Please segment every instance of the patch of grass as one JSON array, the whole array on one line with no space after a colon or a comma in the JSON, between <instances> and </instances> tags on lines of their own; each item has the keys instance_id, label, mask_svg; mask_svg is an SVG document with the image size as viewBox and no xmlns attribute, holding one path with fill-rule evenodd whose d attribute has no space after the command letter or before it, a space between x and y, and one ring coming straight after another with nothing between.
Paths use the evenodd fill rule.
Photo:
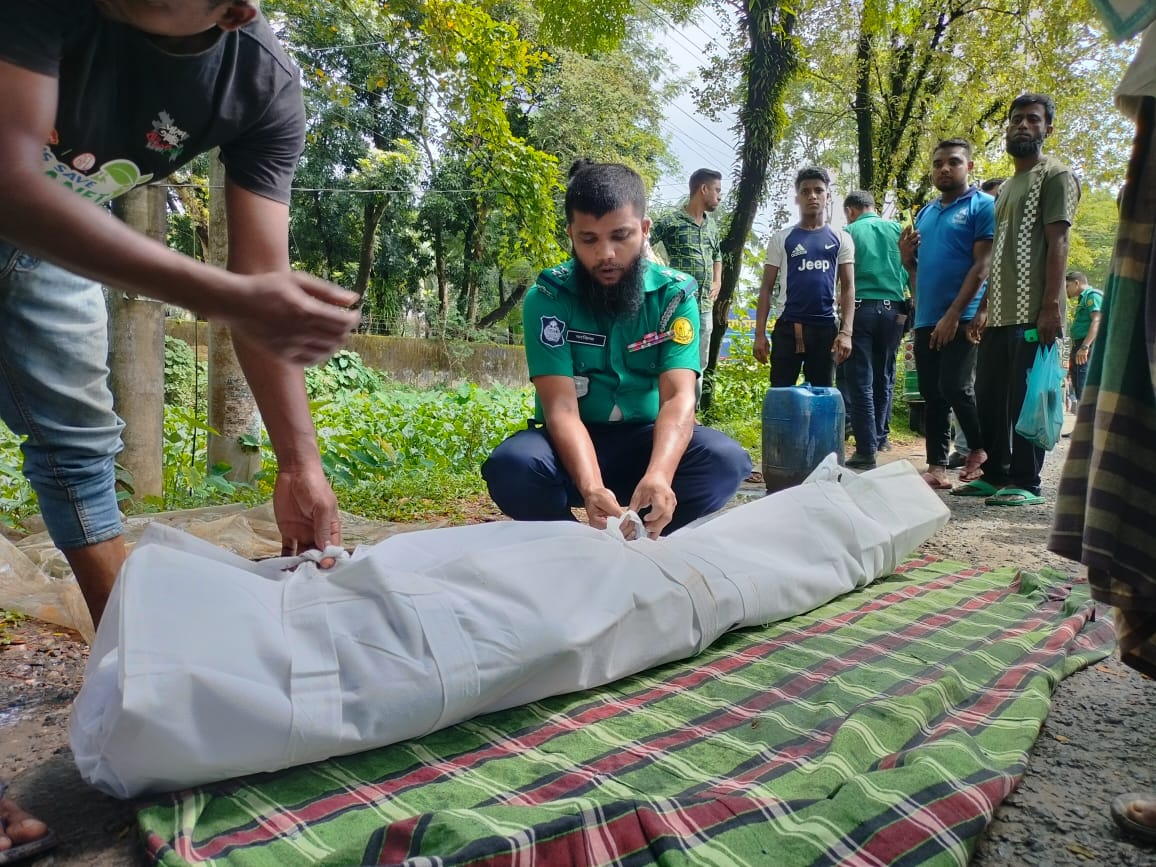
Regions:
<instances>
[{"instance_id":1,"label":"patch of grass","mask_svg":"<svg viewBox=\"0 0 1156 867\"><path fill-rule=\"evenodd\" d=\"M428 468L418 468L395 472L384 478L349 486L339 486L335 491L342 509L375 520L401 522L417 522L445 519L458 523L472 522L500 514L489 498L485 483L476 467L458 472Z\"/></svg>"}]
</instances>

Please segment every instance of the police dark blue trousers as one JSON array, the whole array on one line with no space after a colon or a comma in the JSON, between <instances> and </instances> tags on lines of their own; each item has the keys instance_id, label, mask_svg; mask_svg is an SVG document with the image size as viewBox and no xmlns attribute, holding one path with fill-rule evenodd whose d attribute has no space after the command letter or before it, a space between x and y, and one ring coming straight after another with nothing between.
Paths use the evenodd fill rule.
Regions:
<instances>
[{"instance_id":1,"label":"police dark blue trousers","mask_svg":"<svg viewBox=\"0 0 1156 867\"><path fill-rule=\"evenodd\" d=\"M857 453L867 456L875 455L878 444L886 439L891 415L897 352L905 328L899 317L905 314L906 307L890 301L866 300L856 303L852 340L852 354L839 368L839 381L847 406L847 414L855 436Z\"/></svg>"},{"instance_id":2,"label":"police dark blue trousers","mask_svg":"<svg viewBox=\"0 0 1156 867\"><path fill-rule=\"evenodd\" d=\"M503 513L517 520L575 520L570 508L583 506L583 499L570 479L544 427L533 427L509 437L497 447L481 468L492 499ZM725 505L752 471L750 456L736 441L716 430L697 424L671 484L678 502L672 520L663 533L669 533ZM587 425L596 452L604 485L614 492L619 502L627 506L651 458L654 424L619 423Z\"/></svg>"}]
</instances>

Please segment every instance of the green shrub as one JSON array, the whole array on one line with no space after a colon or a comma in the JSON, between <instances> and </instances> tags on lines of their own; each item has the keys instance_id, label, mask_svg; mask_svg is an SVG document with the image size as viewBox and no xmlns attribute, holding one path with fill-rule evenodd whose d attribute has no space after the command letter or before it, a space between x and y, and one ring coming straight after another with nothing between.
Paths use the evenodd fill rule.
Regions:
<instances>
[{"instance_id":1,"label":"green shrub","mask_svg":"<svg viewBox=\"0 0 1156 867\"><path fill-rule=\"evenodd\" d=\"M184 340L165 335L164 383L164 400L167 405L184 407L192 409L206 406L207 363L197 361L193 348Z\"/></svg>"},{"instance_id":2,"label":"green shrub","mask_svg":"<svg viewBox=\"0 0 1156 867\"><path fill-rule=\"evenodd\" d=\"M305 373L306 387L310 400L326 399L349 393L359 393L376 394L384 388L385 382L384 375L366 365L357 352L349 350L342 350L328 360L326 364L320 367L306 368Z\"/></svg>"}]
</instances>

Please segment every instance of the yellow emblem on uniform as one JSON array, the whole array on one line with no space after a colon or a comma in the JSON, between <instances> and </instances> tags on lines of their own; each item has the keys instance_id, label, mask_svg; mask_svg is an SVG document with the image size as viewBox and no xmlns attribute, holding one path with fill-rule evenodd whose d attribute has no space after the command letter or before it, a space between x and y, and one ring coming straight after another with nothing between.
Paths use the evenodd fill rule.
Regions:
<instances>
[{"instance_id":1,"label":"yellow emblem on uniform","mask_svg":"<svg viewBox=\"0 0 1156 867\"><path fill-rule=\"evenodd\" d=\"M684 346L692 342L695 334L693 325L689 319L685 317L681 317L673 321L671 328L672 337L673 341Z\"/></svg>"}]
</instances>

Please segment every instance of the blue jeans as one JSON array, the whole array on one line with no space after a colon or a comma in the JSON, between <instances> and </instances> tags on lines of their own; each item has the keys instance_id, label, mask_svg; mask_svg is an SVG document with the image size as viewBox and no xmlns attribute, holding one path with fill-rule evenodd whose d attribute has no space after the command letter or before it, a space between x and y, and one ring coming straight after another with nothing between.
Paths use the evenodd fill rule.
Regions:
<instances>
[{"instance_id":1,"label":"blue jeans","mask_svg":"<svg viewBox=\"0 0 1156 867\"><path fill-rule=\"evenodd\" d=\"M113 539L122 532L115 492L114 459L121 449L122 423L113 410L113 398L108 386L107 311L100 285L39 260L0 240L0 418L14 432L25 437L23 472L37 494L44 522L56 546L66 551Z\"/></svg>"},{"instance_id":2,"label":"blue jeans","mask_svg":"<svg viewBox=\"0 0 1156 867\"><path fill-rule=\"evenodd\" d=\"M481 467L492 499L503 513L517 520L576 520L570 508L583 506L583 500L563 466L544 427L535 427L515 433L500 444ZM736 441L716 430L697 424L671 484L677 500L674 517L663 533L669 533L725 506L753 468L748 454ZM651 458L654 424L641 423L588 425L605 487L613 491L620 504L628 504Z\"/></svg>"},{"instance_id":3,"label":"blue jeans","mask_svg":"<svg viewBox=\"0 0 1156 867\"><path fill-rule=\"evenodd\" d=\"M905 309L893 302L864 300L857 303L853 326L851 354L839 369L840 386L847 406L847 413L856 441L856 453L874 457L879 444L887 440L892 409L897 352L905 329L900 319Z\"/></svg>"}]
</instances>

